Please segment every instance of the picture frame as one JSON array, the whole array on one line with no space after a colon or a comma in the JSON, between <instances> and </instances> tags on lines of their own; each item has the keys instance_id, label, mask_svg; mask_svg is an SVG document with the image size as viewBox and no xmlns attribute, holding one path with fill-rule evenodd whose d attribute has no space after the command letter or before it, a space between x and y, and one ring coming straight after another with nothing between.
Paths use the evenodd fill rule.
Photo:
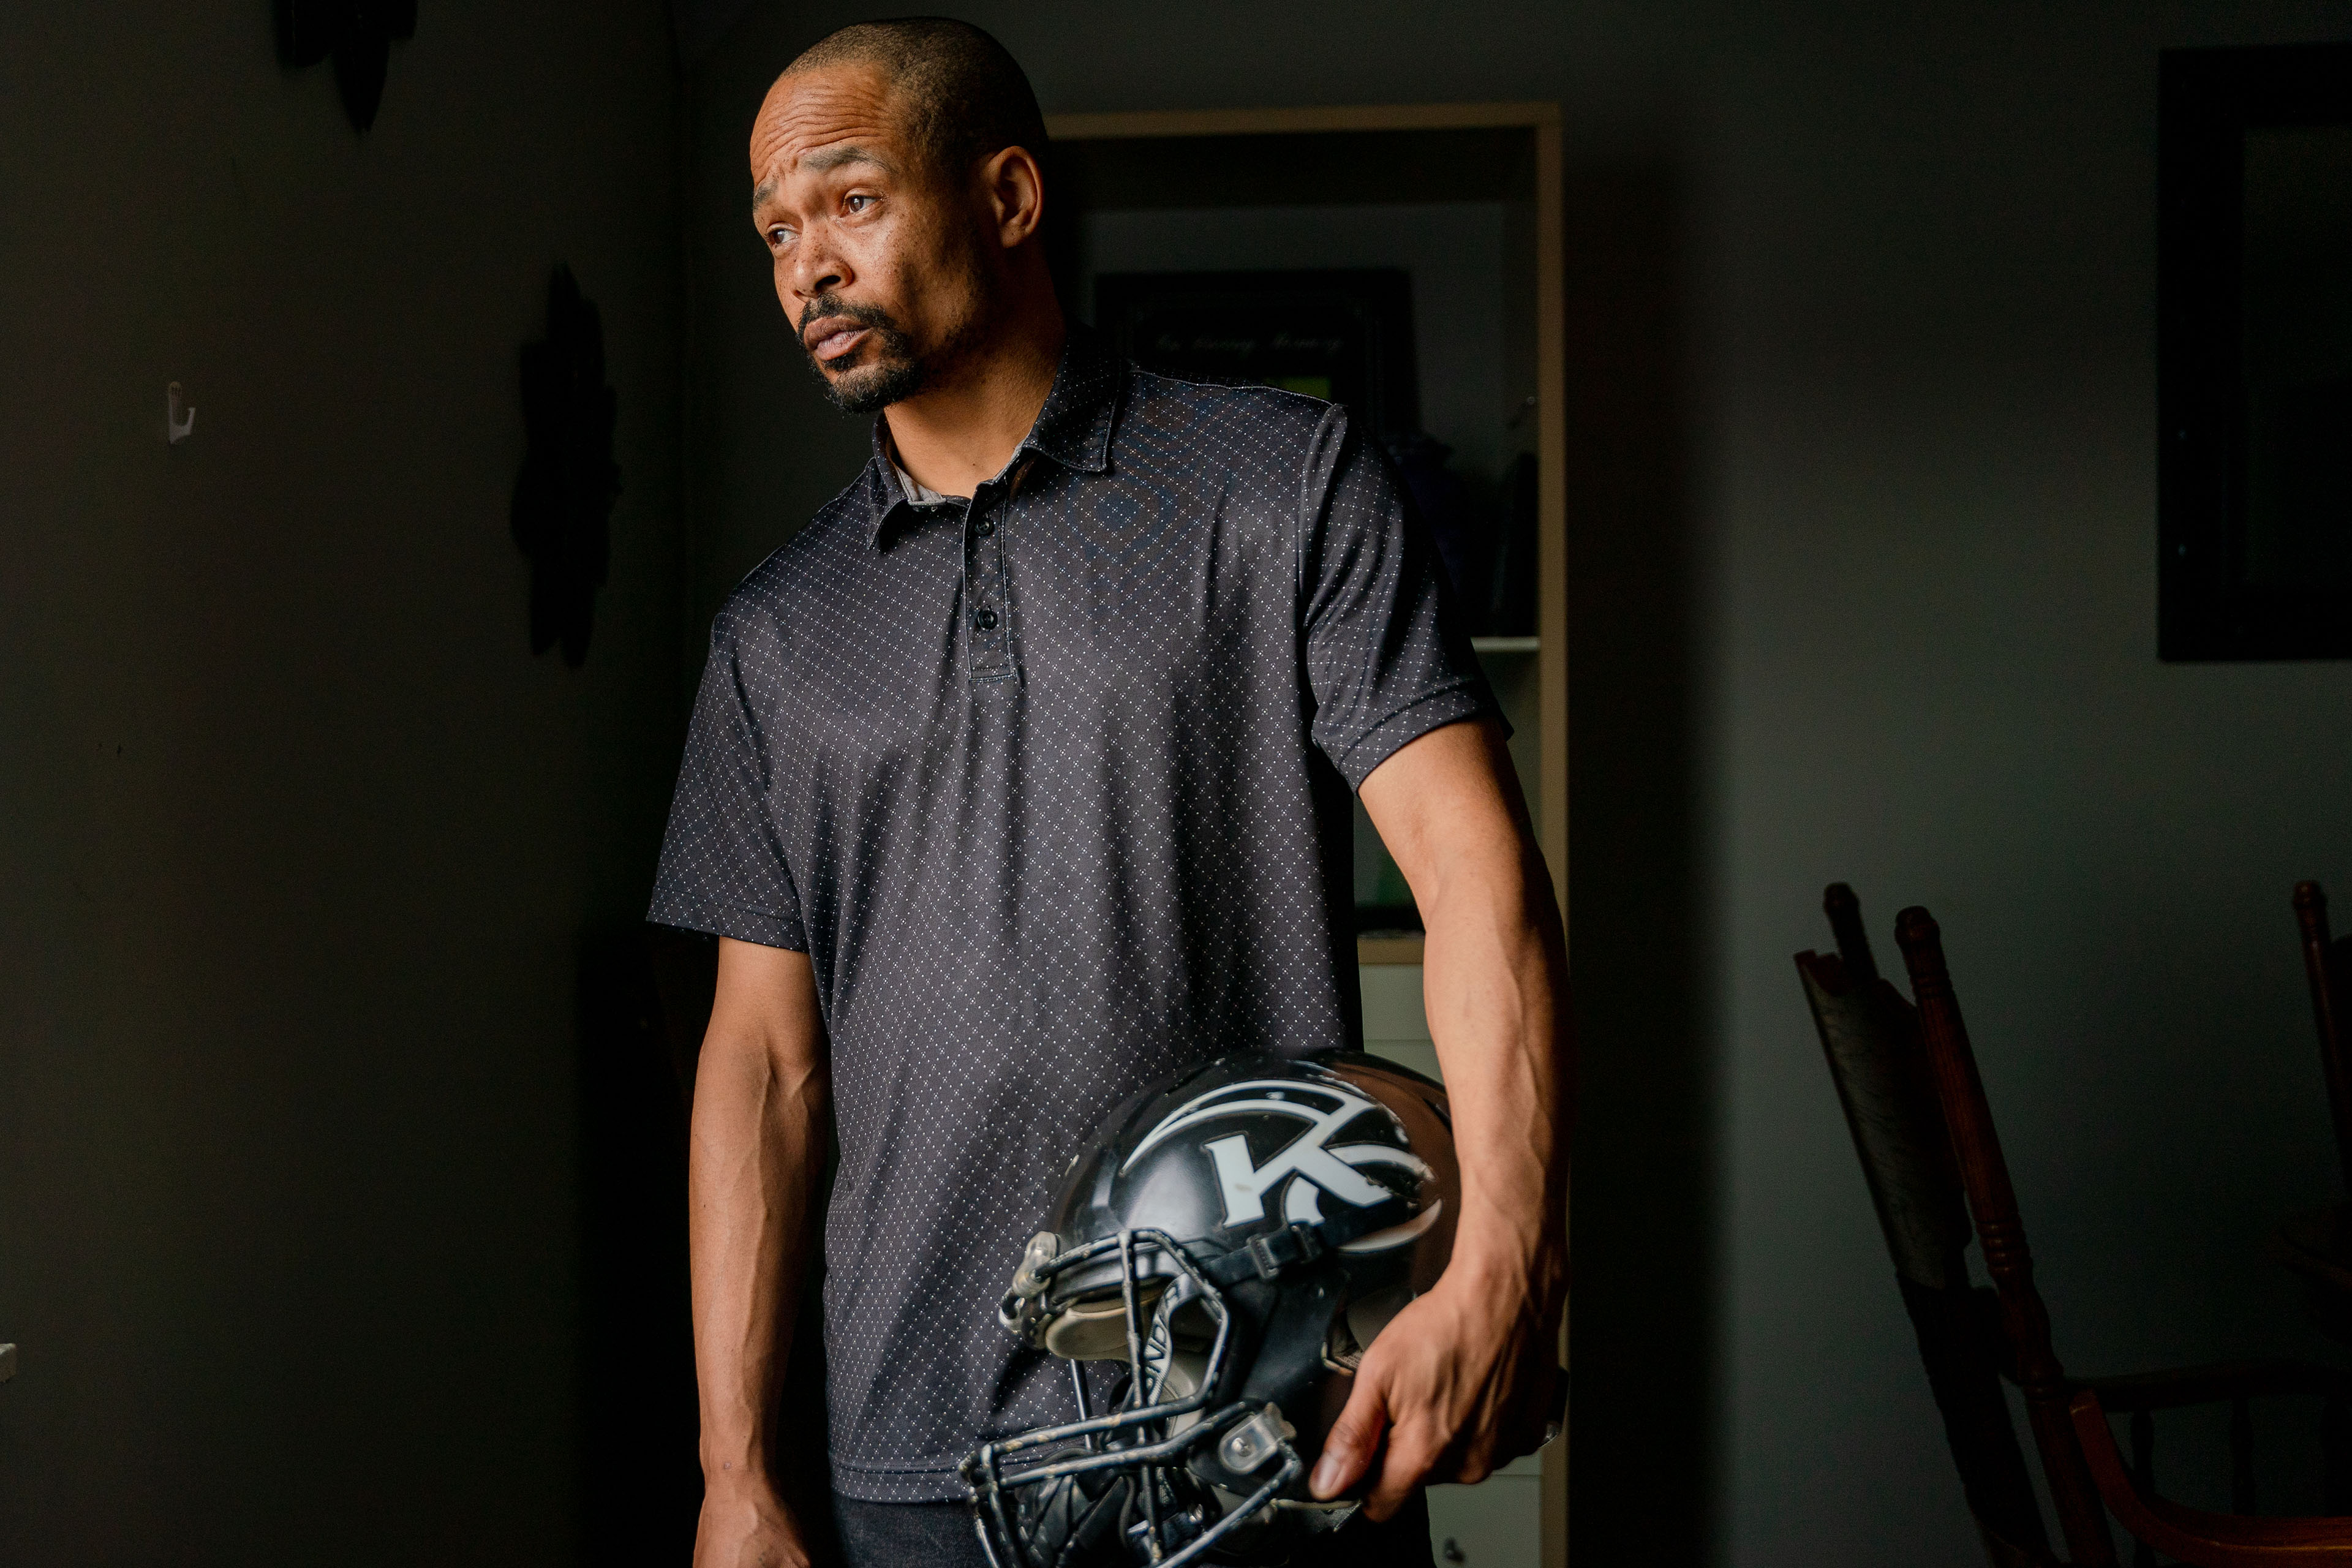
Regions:
<instances>
[{"instance_id":1,"label":"picture frame","mask_svg":"<svg viewBox=\"0 0 2352 1568\"><path fill-rule=\"evenodd\" d=\"M2352 44L2165 51L2160 63L2158 160L2158 653L2167 661L2352 658Z\"/></svg>"},{"instance_id":2,"label":"picture frame","mask_svg":"<svg viewBox=\"0 0 2352 1568\"><path fill-rule=\"evenodd\" d=\"M1346 405L1381 439L1398 440L1417 431L1420 418L1410 275L1401 268L1103 274L1095 280L1095 324L1115 352L1152 371L1199 383L1274 385Z\"/></svg>"}]
</instances>

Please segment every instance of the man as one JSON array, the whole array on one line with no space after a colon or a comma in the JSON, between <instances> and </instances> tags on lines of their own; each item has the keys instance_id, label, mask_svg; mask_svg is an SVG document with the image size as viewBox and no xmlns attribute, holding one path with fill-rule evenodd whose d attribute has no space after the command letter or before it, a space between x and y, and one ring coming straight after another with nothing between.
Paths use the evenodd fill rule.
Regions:
<instances>
[{"instance_id":1,"label":"man","mask_svg":"<svg viewBox=\"0 0 2352 1568\"><path fill-rule=\"evenodd\" d=\"M1064 325L1041 247L1043 124L1024 77L994 39L961 23L917 19L850 27L811 48L772 87L751 131L753 211L782 304L836 405L877 420L874 460L854 484L739 586L717 621L651 915L720 936L719 990L693 1108L690 1238L705 1474L697 1568L805 1563L829 1521L792 1516L769 1468L800 1420L774 1405L831 1116L840 1152L824 1244L833 1522L852 1563L977 1562L955 1466L985 1436L1070 1417L1066 1379L998 1328L992 1306L1070 1158L1108 1111L1138 1089L1229 1049L1307 1054L1360 1036L1349 920L1349 785L1359 791L1425 914L1427 1010L1453 1099L1464 1201L1452 1266L1371 1347L1311 1483L1319 1497L1366 1488L1365 1516L1331 1540L1350 1563L1429 1562L1422 1483L1477 1478L1534 1440L1564 1296L1563 939L1475 658L1444 623L1430 551L1378 457L1339 408L1273 390L1199 387L1133 372Z\"/></svg>"}]
</instances>

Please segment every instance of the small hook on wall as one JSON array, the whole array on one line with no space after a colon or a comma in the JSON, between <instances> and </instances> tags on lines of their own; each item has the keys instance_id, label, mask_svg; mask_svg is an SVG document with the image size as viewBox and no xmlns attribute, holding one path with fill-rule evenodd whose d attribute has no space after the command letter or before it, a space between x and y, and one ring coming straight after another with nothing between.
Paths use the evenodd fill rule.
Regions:
<instances>
[{"instance_id":1,"label":"small hook on wall","mask_svg":"<svg viewBox=\"0 0 2352 1568\"><path fill-rule=\"evenodd\" d=\"M196 411L184 405L182 384L173 381L167 385L167 441L175 445L192 436Z\"/></svg>"}]
</instances>

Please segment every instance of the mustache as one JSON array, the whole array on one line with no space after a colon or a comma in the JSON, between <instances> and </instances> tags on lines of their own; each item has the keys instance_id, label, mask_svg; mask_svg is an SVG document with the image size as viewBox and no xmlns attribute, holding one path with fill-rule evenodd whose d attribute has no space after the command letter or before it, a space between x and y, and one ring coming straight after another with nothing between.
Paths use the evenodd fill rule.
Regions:
<instances>
[{"instance_id":1,"label":"mustache","mask_svg":"<svg viewBox=\"0 0 2352 1568\"><path fill-rule=\"evenodd\" d=\"M809 327L819 320L840 319L885 332L897 332L899 329L895 318L887 310L874 305L853 304L832 293L816 296L806 305L798 323L798 333L804 338Z\"/></svg>"}]
</instances>

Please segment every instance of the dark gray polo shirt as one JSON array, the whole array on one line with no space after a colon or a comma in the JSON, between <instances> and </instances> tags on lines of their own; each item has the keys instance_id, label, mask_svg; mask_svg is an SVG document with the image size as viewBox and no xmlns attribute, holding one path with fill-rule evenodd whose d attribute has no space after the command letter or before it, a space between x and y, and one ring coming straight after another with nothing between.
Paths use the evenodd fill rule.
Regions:
<instances>
[{"instance_id":1,"label":"dark gray polo shirt","mask_svg":"<svg viewBox=\"0 0 2352 1568\"><path fill-rule=\"evenodd\" d=\"M824 1314L835 1487L868 1501L961 1498L953 1468L983 1436L1073 1415L1066 1379L999 1328L993 1307L1072 1156L1108 1111L1149 1082L1229 1050L1296 1054L1355 1044L1361 1035L1351 924L1350 793L1382 759L1428 730L1493 709L1467 640L1448 629L1429 542L1385 467L1334 405L1271 389L1200 386L1138 372L1076 335L1034 429L1005 472L964 504L910 505L881 444L860 479L743 581L717 617L650 912L655 921L809 952L827 1031L841 1158L827 1223Z\"/></svg>"}]
</instances>

